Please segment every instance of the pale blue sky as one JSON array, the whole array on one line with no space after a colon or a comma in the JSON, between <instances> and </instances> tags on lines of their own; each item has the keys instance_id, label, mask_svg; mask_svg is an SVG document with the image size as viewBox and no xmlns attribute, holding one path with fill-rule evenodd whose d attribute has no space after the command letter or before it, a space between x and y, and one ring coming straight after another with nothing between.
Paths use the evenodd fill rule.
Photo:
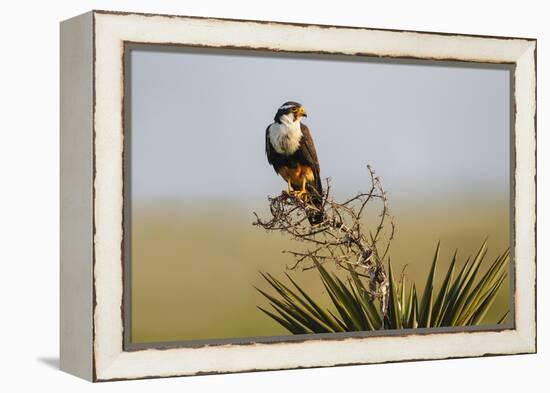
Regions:
<instances>
[{"instance_id":1,"label":"pale blue sky","mask_svg":"<svg viewBox=\"0 0 550 393\"><path fill-rule=\"evenodd\" d=\"M365 166L368 162L376 169L393 200L434 200L450 197L475 196L503 201L509 197L510 74L507 69L388 62L322 57L309 58L284 55L244 55L236 52L131 50L131 134L132 198L134 203L223 199L249 201L255 205L265 203L265 196L277 194L285 185L266 161L264 149L265 127L271 123L276 110L285 100L301 101L309 115L305 122L310 127L317 147L322 177L331 176L336 196L346 196L367 188Z\"/></svg>"}]
</instances>

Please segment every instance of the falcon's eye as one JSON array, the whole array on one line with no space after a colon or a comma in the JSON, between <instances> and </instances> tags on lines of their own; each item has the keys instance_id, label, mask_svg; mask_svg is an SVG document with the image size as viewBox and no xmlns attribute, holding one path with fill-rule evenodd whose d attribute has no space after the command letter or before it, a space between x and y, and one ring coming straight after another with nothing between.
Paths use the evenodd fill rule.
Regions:
<instances>
[{"instance_id":1,"label":"falcon's eye","mask_svg":"<svg viewBox=\"0 0 550 393\"><path fill-rule=\"evenodd\" d=\"M297 113L298 112L298 108L297 107L293 107L292 110L293 113Z\"/></svg>"}]
</instances>

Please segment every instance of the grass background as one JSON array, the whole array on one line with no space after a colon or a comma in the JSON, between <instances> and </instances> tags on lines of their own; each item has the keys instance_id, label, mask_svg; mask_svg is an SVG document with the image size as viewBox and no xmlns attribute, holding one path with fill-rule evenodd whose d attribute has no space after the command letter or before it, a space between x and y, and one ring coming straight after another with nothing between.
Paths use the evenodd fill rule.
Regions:
<instances>
[{"instance_id":1,"label":"grass background","mask_svg":"<svg viewBox=\"0 0 550 393\"><path fill-rule=\"evenodd\" d=\"M256 305L266 305L266 300L254 290L253 286L267 288L258 271L266 271L281 279L287 265L292 265L292 258L280 250L297 247L292 241L277 234L268 234L251 224L253 220L252 209L246 206L209 202L188 209L175 204L133 206L132 227L132 242L131 289L132 293L131 324L132 342L137 343L279 335L287 335L287 331L259 311ZM418 287L423 287L437 242L441 240L441 257L438 278L442 275L455 249L459 250L459 268L468 256L476 252L485 237L489 237L487 261L491 261L508 247L510 238L509 209L507 203L488 200L440 200L436 203L396 203L392 209L397 229L390 253L395 272L401 272L403 268L407 279L415 281ZM307 289L319 293L324 291L316 271L293 272L293 277ZM510 286L506 286L500 292L494 308L500 311L486 315L485 323L494 323L507 307Z\"/></svg>"}]
</instances>

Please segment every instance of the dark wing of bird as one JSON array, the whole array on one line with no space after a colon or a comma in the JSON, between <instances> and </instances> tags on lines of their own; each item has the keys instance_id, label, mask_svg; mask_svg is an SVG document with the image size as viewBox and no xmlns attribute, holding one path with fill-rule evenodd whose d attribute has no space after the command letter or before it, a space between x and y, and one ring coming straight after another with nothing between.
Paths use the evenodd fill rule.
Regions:
<instances>
[{"instance_id":1,"label":"dark wing of bird","mask_svg":"<svg viewBox=\"0 0 550 393\"><path fill-rule=\"evenodd\" d=\"M269 136L269 132L270 124L266 129L266 134L265 143L266 147L265 148L267 157L269 164L273 166L274 164L275 152L270 142ZM277 171L275 167L274 168L274 169L277 174Z\"/></svg>"},{"instance_id":2,"label":"dark wing of bird","mask_svg":"<svg viewBox=\"0 0 550 393\"><path fill-rule=\"evenodd\" d=\"M308 128L305 124L301 124L302 137L301 144L302 154L305 161L309 165L314 169L314 173L316 180L320 182L320 167L313 139L310 132Z\"/></svg>"},{"instance_id":3,"label":"dark wing of bird","mask_svg":"<svg viewBox=\"0 0 550 393\"><path fill-rule=\"evenodd\" d=\"M303 161L313 169L314 175L314 184L313 186L316 192L312 197L311 203L319 209L320 211L308 213L308 220L312 225L317 224L323 221L325 216L323 210L323 190L320 175L320 166L312 136L307 126L301 123L302 137L300 149Z\"/></svg>"}]
</instances>

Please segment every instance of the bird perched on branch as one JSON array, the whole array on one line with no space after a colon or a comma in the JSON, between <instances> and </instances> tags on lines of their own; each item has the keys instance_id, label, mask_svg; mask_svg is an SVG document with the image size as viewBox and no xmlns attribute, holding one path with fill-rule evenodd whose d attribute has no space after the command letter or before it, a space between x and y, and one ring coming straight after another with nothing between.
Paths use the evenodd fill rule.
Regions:
<instances>
[{"instance_id":1,"label":"bird perched on branch","mask_svg":"<svg viewBox=\"0 0 550 393\"><path fill-rule=\"evenodd\" d=\"M302 118L308 116L300 103L288 101L278 108L274 118L274 122L266 128L266 152L268 161L274 168L276 173L280 175L287 183L287 193L299 198L316 207L308 216L309 222L313 225L322 222L324 216L322 210L322 198L323 192L320 174L320 168L314 143L310 132L307 126L301 122Z\"/></svg>"}]
</instances>

